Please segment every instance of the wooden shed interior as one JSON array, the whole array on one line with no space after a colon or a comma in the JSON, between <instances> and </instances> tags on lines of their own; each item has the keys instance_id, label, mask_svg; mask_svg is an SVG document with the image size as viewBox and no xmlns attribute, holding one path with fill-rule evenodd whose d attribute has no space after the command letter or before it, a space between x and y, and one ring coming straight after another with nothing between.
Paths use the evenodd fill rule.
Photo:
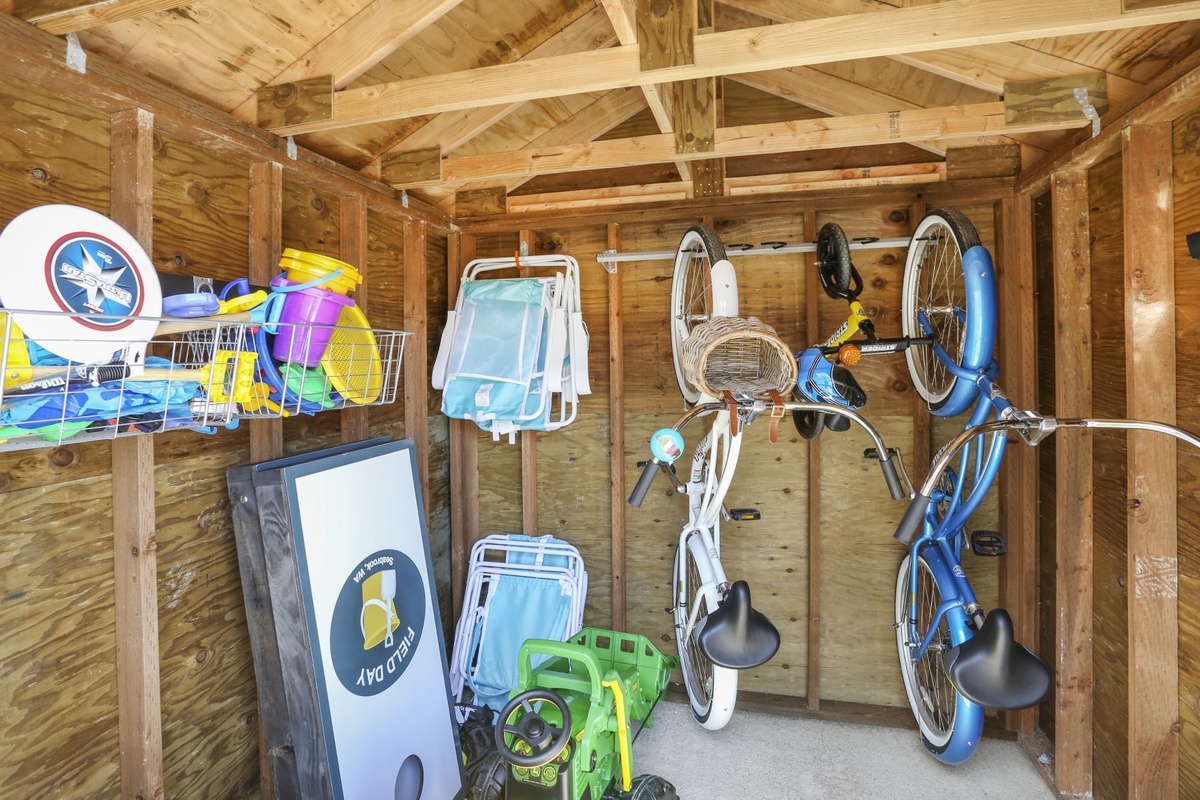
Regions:
<instances>
[{"instance_id":1,"label":"wooden shed interior","mask_svg":"<svg viewBox=\"0 0 1200 800\"><path fill-rule=\"evenodd\" d=\"M996 260L1000 289L999 380L1019 406L1065 417L1149 418L1200 432L1200 268L1184 238L1200 228L1200 0L526 0L0 0L0 226L34 205L65 202L107 214L139 238L160 273L269 280L283 246L315 251L360 265L367 278L359 297L373 324L412 331L399 403L253 424L201 440L189 431L0 453L5 524L0 547L0 784L11 798L263 797L255 678L225 477L228 467L379 435L416 441L444 625L451 630L462 600L466 549L487 532L553 533L580 547L591 575L587 624L644 634L672 652L669 574L685 501L659 486L640 510L624 504L650 433L680 415L668 328L670 261L624 261L611 273L594 259L602 251L673 251L687 226L707 219L727 243L808 242L831 220L853 237L907 237L927 210L950 205L968 214ZM1014 443L994 495L972 524L1008 534L1004 559L966 558L982 603L1010 610L1019 635L1055 672L1056 688L1039 707L995 716L989 731L1023 741L1062 797L1200 798L1200 453L1139 435L1065 432L1034 449ZM741 675L742 700L873 723L910 720L889 617L901 548L890 536L906 506L891 501L857 437L832 435L806 443L789 427L776 445L754 430L733 486L737 504L762 508L763 520L728 526L726 568L757 579L756 605L778 624L784 644L773 660ZM468 422L444 418L428 377L464 263L517 252L574 254L582 266L583 312L591 333L592 389L569 428L500 444ZM829 334L845 311L819 296L810 254L776 254L738 260L743 314L761 317L798 348ZM863 413L901 448L915 476L962 422L929 417L899 356L885 356L856 370L871 399ZM899 335L904 248L855 251L867 308L882 334Z\"/></svg>"}]
</instances>

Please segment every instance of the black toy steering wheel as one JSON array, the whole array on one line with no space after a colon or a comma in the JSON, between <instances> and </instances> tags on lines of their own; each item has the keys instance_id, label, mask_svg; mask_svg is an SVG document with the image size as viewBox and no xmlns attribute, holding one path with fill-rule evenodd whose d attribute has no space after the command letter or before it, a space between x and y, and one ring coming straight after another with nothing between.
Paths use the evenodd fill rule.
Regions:
<instances>
[{"instance_id":1,"label":"black toy steering wheel","mask_svg":"<svg viewBox=\"0 0 1200 800\"><path fill-rule=\"evenodd\" d=\"M571 735L571 718L569 708L561 696L552 691L544 689L533 689L513 697L500 712L495 731L496 743L500 753L512 764L522 767L537 767L550 763L569 742ZM549 723L534 710L532 704L539 701L545 701L553 704L562 716L562 726L557 727ZM506 742L506 734L512 736L514 744L518 740L527 743L531 751L528 755L520 753ZM523 712L516 720L510 719L519 711Z\"/></svg>"}]
</instances>

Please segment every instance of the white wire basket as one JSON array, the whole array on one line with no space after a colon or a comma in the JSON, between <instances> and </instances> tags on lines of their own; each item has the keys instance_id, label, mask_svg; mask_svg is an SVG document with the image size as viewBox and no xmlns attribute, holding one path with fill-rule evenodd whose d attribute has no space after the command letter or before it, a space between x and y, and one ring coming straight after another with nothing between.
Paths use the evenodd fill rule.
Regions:
<instances>
[{"instance_id":1,"label":"white wire basket","mask_svg":"<svg viewBox=\"0 0 1200 800\"><path fill-rule=\"evenodd\" d=\"M241 320L122 317L0 309L0 450L25 449L140 434L189 429L208 433L237 426L241 419L263 419L394 403L397 398L406 332L344 325L324 326L280 323L269 326ZM33 318L37 330L47 329L47 317L57 317L70 336L29 338L22 332L22 320ZM121 338L125 326L143 332L137 337Z\"/></svg>"}]
</instances>

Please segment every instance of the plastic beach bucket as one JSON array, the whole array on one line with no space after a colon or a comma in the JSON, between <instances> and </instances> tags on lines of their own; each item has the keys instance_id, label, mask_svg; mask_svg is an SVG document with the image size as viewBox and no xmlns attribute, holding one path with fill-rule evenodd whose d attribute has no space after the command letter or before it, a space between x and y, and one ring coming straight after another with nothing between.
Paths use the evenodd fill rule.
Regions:
<instances>
[{"instance_id":1,"label":"plastic beach bucket","mask_svg":"<svg viewBox=\"0 0 1200 800\"><path fill-rule=\"evenodd\" d=\"M326 350L342 309L355 304L353 299L322 288L311 287L288 293L282 305L276 337L272 347L272 354L277 361L307 367L314 367L319 364ZM296 282L280 276L271 281L273 287L295 286Z\"/></svg>"},{"instance_id":2,"label":"plastic beach bucket","mask_svg":"<svg viewBox=\"0 0 1200 800\"><path fill-rule=\"evenodd\" d=\"M308 283L314 281L321 281L321 288L346 296L362 283L362 275L350 264L330 257L286 247L283 252L279 265L285 272L286 278L294 283Z\"/></svg>"}]
</instances>

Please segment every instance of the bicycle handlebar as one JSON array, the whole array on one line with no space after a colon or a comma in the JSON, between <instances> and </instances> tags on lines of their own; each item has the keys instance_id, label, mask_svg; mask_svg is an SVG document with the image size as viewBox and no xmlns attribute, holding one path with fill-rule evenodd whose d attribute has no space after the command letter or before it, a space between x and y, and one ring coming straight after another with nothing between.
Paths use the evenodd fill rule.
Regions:
<instances>
[{"instance_id":1,"label":"bicycle handlebar","mask_svg":"<svg viewBox=\"0 0 1200 800\"><path fill-rule=\"evenodd\" d=\"M877 430L859 414L842 406L826 403L785 401L780 403L760 399L738 400L738 408L752 412L754 416L777 409L785 411L802 411L809 410L843 416L863 429L873 441L882 472L892 498L898 500L911 496L913 491L911 482L897 448L888 448ZM652 458L646 465L628 500L630 505L639 508L659 469L666 465ZM727 409L727 403L711 402L696 405L676 421L672 427L677 431L695 419L705 415Z\"/></svg>"},{"instance_id":2,"label":"bicycle handlebar","mask_svg":"<svg viewBox=\"0 0 1200 800\"><path fill-rule=\"evenodd\" d=\"M977 436L1017 429L1028 444L1034 446L1060 428L1115 429L1154 432L1171 436L1200 450L1200 438L1175 426L1162 423L1128 419L1106 420L1083 418L1059 419L1030 412L1014 410L1011 416L964 429L938 453L920 489L913 494L911 503L893 536L904 545L910 545L919 529L933 493L945 470L961 449L970 441Z\"/></svg>"},{"instance_id":3,"label":"bicycle handlebar","mask_svg":"<svg viewBox=\"0 0 1200 800\"><path fill-rule=\"evenodd\" d=\"M635 507L640 507L654 480L660 467L665 465L653 458L647 462L637 483L628 499L628 503Z\"/></svg>"}]
</instances>

